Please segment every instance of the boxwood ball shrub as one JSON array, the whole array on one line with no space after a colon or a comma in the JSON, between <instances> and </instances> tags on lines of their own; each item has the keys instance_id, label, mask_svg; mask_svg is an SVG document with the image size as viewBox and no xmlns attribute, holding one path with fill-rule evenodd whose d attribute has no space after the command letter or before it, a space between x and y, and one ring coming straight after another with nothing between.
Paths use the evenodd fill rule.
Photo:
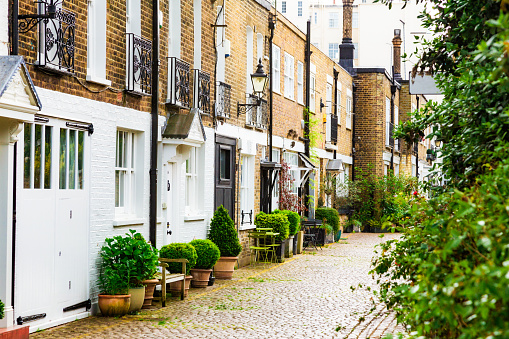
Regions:
<instances>
[{"instance_id":1,"label":"boxwood ball shrub","mask_svg":"<svg viewBox=\"0 0 509 339\"><path fill-rule=\"evenodd\" d=\"M219 259L221 254L219 249L217 245L210 240L206 239L197 239L190 242L191 245L195 247L197 255L197 259L196 264L194 268L201 269L211 269L216 263Z\"/></svg>"},{"instance_id":2,"label":"boxwood ball shrub","mask_svg":"<svg viewBox=\"0 0 509 339\"><path fill-rule=\"evenodd\" d=\"M315 212L315 218L318 219L322 220L324 224L326 223L332 226L334 233L338 232L340 228L340 223L339 214L337 210L333 208L321 207L323 208L317 208Z\"/></svg>"},{"instance_id":3,"label":"boxwood ball shrub","mask_svg":"<svg viewBox=\"0 0 509 339\"><path fill-rule=\"evenodd\" d=\"M257 228L272 228L273 232L280 234L276 238L276 242L281 242L288 238L289 234L289 226L290 224L286 215L282 213L271 214L267 214L261 211L256 217L254 222Z\"/></svg>"},{"instance_id":4,"label":"boxwood ball shrub","mask_svg":"<svg viewBox=\"0 0 509 339\"><path fill-rule=\"evenodd\" d=\"M289 227L289 235L292 236L296 235L300 230L301 225L300 224L300 215L296 212L288 210L279 210L277 209L271 212L275 214L280 213L286 215L290 224Z\"/></svg>"},{"instance_id":5,"label":"boxwood ball shrub","mask_svg":"<svg viewBox=\"0 0 509 339\"><path fill-rule=\"evenodd\" d=\"M3 319L4 317L4 307L5 307L3 302L0 299L0 319Z\"/></svg>"},{"instance_id":6,"label":"boxwood ball shrub","mask_svg":"<svg viewBox=\"0 0 509 339\"><path fill-rule=\"evenodd\" d=\"M188 275L190 274L190 269L195 267L197 259L197 254L196 250L193 245L186 243L172 243L162 247L160 251L160 258L175 259L187 259L186 270L185 274ZM182 273L182 265L179 261L175 263L168 263L167 270L171 273Z\"/></svg>"},{"instance_id":7,"label":"boxwood ball shrub","mask_svg":"<svg viewBox=\"0 0 509 339\"><path fill-rule=\"evenodd\" d=\"M208 239L215 243L219 249L222 257L234 257L238 256L242 249L233 221L230 217L227 210L221 204L215 212L210 225L210 230L208 235Z\"/></svg>"}]
</instances>

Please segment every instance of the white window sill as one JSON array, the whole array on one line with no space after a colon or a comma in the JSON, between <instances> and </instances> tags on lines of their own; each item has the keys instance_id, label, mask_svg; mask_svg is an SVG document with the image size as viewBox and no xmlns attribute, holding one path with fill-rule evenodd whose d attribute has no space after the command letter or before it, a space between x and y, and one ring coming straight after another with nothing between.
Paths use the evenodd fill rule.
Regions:
<instances>
[{"instance_id":1,"label":"white window sill","mask_svg":"<svg viewBox=\"0 0 509 339\"><path fill-rule=\"evenodd\" d=\"M250 225L248 224L244 224L246 225L241 225L239 228L240 231L251 230L256 228L256 226L254 224Z\"/></svg>"},{"instance_id":2,"label":"white window sill","mask_svg":"<svg viewBox=\"0 0 509 339\"><path fill-rule=\"evenodd\" d=\"M351 130L353 128L349 127L344 127L348 130Z\"/></svg>"},{"instance_id":3,"label":"white window sill","mask_svg":"<svg viewBox=\"0 0 509 339\"><path fill-rule=\"evenodd\" d=\"M326 142L325 145L325 149L329 150L333 150L337 151L338 149L337 145L335 145L330 142Z\"/></svg>"},{"instance_id":4,"label":"white window sill","mask_svg":"<svg viewBox=\"0 0 509 339\"><path fill-rule=\"evenodd\" d=\"M184 221L187 222L197 221L201 221L205 220L205 216L203 215L193 215L191 216L184 216Z\"/></svg>"},{"instance_id":5,"label":"white window sill","mask_svg":"<svg viewBox=\"0 0 509 339\"><path fill-rule=\"evenodd\" d=\"M113 220L113 226L115 227L130 226L143 225L144 223L143 219L142 218L130 217L126 217L124 218L117 218Z\"/></svg>"},{"instance_id":6,"label":"white window sill","mask_svg":"<svg viewBox=\"0 0 509 339\"><path fill-rule=\"evenodd\" d=\"M106 86L111 86L111 81L103 78L92 76L94 75L87 75L86 78L87 81L90 82Z\"/></svg>"}]
</instances>

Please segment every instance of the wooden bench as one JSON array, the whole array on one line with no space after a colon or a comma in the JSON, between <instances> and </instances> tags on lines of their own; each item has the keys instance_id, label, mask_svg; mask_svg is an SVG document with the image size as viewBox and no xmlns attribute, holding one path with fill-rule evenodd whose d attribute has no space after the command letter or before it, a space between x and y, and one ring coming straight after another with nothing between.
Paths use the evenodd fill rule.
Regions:
<instances>
[{"instance_id":1,"label":"wooden bench","mask_svg":"<svg viewBox=\"0 0 509 339\"><path fill-rule=\"evenodd\" d=\"M156 274L155 278L159 280L159 284L161 284L161 290L162 294L161 301L164 308L166 305L166 287L167 283L182 281L181 290L181 300L185 299L185 279L186 265L189 261L186 259L175 259L159 258L159 266L162 267L162 272ZM168 273L166 268L168 267L168 263L172 263L173 262L178 262L182 263L182 273ZM154 297L155 300L159 300L160 298Z\"/></svg>"}]
</instances>

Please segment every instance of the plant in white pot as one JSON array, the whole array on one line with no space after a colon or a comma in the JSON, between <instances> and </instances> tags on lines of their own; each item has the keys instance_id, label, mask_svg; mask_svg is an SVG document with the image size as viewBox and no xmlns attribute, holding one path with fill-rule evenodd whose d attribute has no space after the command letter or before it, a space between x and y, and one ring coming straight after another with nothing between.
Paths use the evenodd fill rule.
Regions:
<instances>
[{"instance_id":1,"label":"plant in white pot","mask_svg":"<svg viewBox=\"0 0 509 339\"><path fill-rule=\"evenodd\" d=\"M191 270L191 274L193 277L192 283L194 287L200 288L204 288L208 286L209 282L210 274L212 273L212 269L219 259L220 257L220 251L217 245L210 240L206 239L197 239L190 242L191 245L195 247L197 255L197 259L196 264Z\"/></svg>"},{"instance_id":2,"label":"plant in white pot","mask_svg":"<svg viewBox=\"0 0 509 339\"><path fill-rule=\"evenodd\" d=\"M235 264L242 249L233 221L230 217L227 210L221 204L215 212L211 222L208 238L218 246L221 256L220 258L214 267L214 272L216 279L232 279Z\"/></svg>"}]
</instances>

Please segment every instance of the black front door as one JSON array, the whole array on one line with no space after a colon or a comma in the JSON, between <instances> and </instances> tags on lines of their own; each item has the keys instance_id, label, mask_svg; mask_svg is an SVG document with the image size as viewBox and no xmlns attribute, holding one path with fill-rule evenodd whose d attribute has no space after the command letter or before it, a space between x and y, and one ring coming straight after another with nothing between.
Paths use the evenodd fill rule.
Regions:
<instances>
[{"instance_id":1,"label":"black front door","mask_svg":"<svg viewBox=\"0 0 509 339\"><path fill-rule=\"evenodd\" d=\"M215 146L215 209L221 205L223 205L229 212L230 217L234 220L235 212L235 175L236 143L236 139L216 135Z\"/></svg>"}]
</instances>

